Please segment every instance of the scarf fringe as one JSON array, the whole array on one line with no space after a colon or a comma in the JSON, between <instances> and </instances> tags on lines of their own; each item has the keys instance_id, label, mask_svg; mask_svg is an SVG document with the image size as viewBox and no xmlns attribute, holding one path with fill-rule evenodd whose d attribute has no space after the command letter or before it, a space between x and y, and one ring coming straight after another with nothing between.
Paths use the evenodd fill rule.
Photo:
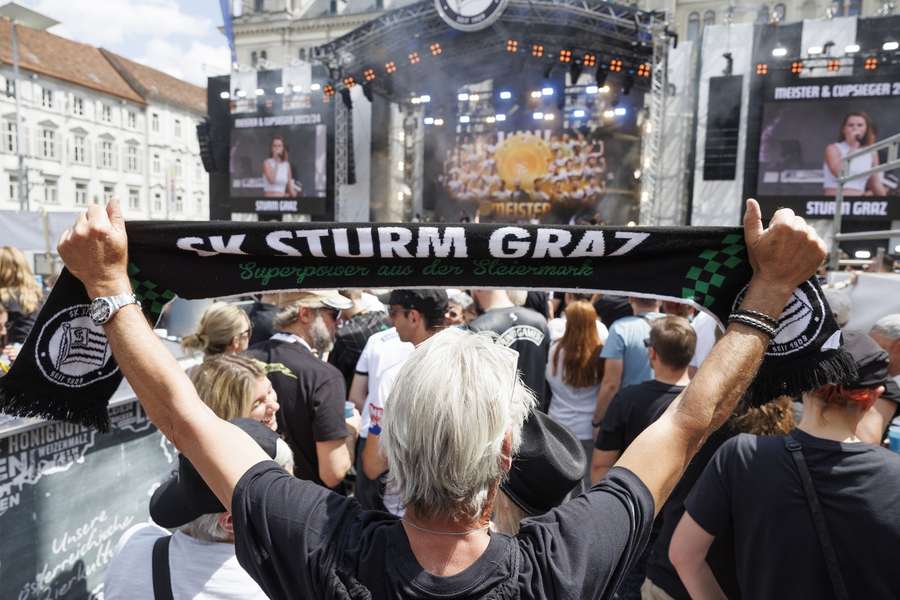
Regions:
<instances>
[{"instance_id":1,"label":"scarf fringe","mask_svg":"<svg viewBox=\"0 0 900 600\"><path fill-rule=\"evenodd\" d=\"M827 384L846 383L855 379L858 375L856 363L848 352L842 348L815 355L815 361L801 359L779 364L777 368L764 363L745 395L745 400L750 406L758 407L780 396L786 395L794 397Z\"/></svg>"},{"instance_id":2,"label":"scarf fringe","mask_svg":"<svg viewBox=\"0 0 900 600\"><path fill-rule=\"evenodd\" d=\"M39 418L49 420L58 420L82 425L96 429L102 433L108 432L110 428L110 422L106 399L86 401L80 400L76 405L66 400L54 399L23 392L14 391L0 385L0 412L14 416L28 418Z\"/></svg>"}]
</instances>

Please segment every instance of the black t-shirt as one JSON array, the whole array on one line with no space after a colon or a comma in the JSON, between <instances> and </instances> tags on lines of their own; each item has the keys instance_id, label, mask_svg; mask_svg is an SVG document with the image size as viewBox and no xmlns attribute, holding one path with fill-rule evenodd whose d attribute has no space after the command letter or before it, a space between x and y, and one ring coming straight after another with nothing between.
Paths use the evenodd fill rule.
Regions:
<instances>
[{"instance_id":1,"label":"black t-shirt","mask_svg":"<svg viewBox=\"0 0 900 600\"><path fill-rule=\"evenodd\" d=\"M336 334L333 348L328 357L328 362L338 368L344 377L345 383L349 391L357 363L368 339L373 334L387 329L393 326L386 312L369 312L356 315L342 323Z\"/></svg>"},{"instance_id":2,"label":"black t-shirt","mask_svg":"<svg viewBox=\"0 0 900 600\"><path fill-rule=\"evenodd\" d=\"M348 435L344 414L346 392L342 375L336 368L314 356L303 344L276 340L267 340L249 349L246 355L268 363L280 363L286 366L296 377L273 371L268 376L277 395L280 409L276 415L279 430L293 451L295 463L294 473L297 477L310 480L323 485L319 475L315 442L330 441L344 438Z\"/></svg>"},{"instance_id":3,"label":"black t-shirt","mask_svg":"<svg viewBox=\"0 0 900 600\"><path fill-rule=\"evenodd\" d=\"M548 356L550 338L546 319L536 312L524 307L517 306L505 308L498 308L487 311L470 323L470 328L476 332L494 331L499 337L499 343L518 351L518 366L523 382L535 393L540 409L546 410L548 399L545 374Z\"/></svg>"},{"instance_id":4,"label":"black t-shirt","mask_svg":"<svg viewBox=\"0 0 900 600\"><path fill-rule=\"evenodd\" d=\"M710 462L686 501L687 512L706 531L715 536L734 533L737 576L743 598L834 598L834 594L797 468L781 437L741 434L725 442ZM847 589L853 598L900 598L900 573L897 569L895 555L900 545L900 456L880 447L862 443L842 443L814 437L797 429L791 433L802 446Z\"/></svg>"},{"instance_id":5,"label":"black t-shirt","mask_svg":"<svg viewBox=\"0 0 900 600\"><path fill-rule=\"evenodd\" d=\"M594 302L594 308L602 322L609 327L617 320L624 317L633 315L633 311L626 296L603 296Z\"/></svg>"},{"instance_id":6,"label":"black t-shirt","mask_svg":"<svg viewBox=\"0 0 900 600\"><path fill-rule=\"evenodd\" d=\"M528 291L526 297L524 307L529 308L538 313L546 319L548 318L548 307L549 293L540 291Z\"/></svg>"},{"instance_id":7,"label":"black t-shirt","mask_svg":"<svg viewBox=\"0 0 900 600\"><path fill-rule=\"evenodd\" d=\"M418 565L400 521L387 513L362 510L354 499L345 498L291 477L270 460L253 466L239 481L232 497L236 555L241 565L273 600L300 598L322 600L337 598L460 600L477 599L610 598L621 577L642 550L650 531L654 507L651 493L632 472L614 467L607 478L588 492L539 517L524 520L516 538L494 532L483 556L461 573L448 577L432 576Z\"/></svg>"},{"instance_id":8,"label":"black t-shirt","mask_svg":"<svg viewBox=\"0 0 900 600\"><path fill-rule=\"evenodd\" d=\"M624 451L638 435L652 423L658 419L676 397L684 390L685 386L670 385L656 380L651 380L620 389L613 398L605 415L595 443L596 449L611 451Z\"/></svg>"}]
</instances>

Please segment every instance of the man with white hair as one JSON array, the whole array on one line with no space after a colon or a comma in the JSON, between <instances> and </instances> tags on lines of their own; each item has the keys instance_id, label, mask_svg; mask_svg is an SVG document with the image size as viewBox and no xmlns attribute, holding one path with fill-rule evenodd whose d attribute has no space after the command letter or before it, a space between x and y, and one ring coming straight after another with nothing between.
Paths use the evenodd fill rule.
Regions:
<instances>
[{"instance_id":1,"label":"man with white hair","mask_svg":"<svg viewBox=\"0 0 900 600\"><path fill-rule=\"evenodd\" d=\"M900 314L895 313L883 317L877 321L868 334L889 356L888 374L890 379L885 382L885 392L876 400L874 405L866 414L861 421L857 430L857 435L864 441L879 445L884 439L888 428L900 410Z\"/></svg>"},{"instance_id":2,"label":"man with white hair","mask_svg":"<svg viewBox=\"0 0 900 600\"><path fill-rule=\"evenodd\" d=\"M889 365L888 370L890 375L899 386L900 384L900 312L883 317L876 322L869 334L887 353L889 358Z\"/></svg>"},{"instance_id":3,"label":"man with white hair","mask_svg":"<svg viewBox=\"0 0 900 600\"><path fill-rule=\"evenodd\" d=\"M266 363L282 363L290 372L273 371L268 375L282 408L276 415L279 430L295 454L295 475L332 489L339 487L352 464L351 452L346 443L348 431L344 413L346 389L342 374L337 368L319 358L331 349L336 331L339 312L352 306L352 301L333 290L281 294L278 300L279 309L273 321L277 333L267 340L251 347L245 354Z\"/></svg>"},{"instance_id":4,"label":"man with white hair","mask_svg":"<svg viewBox=\"0 0 900 600\"><path fill-rule=\"evenodd\" d=\"M416 349L399 374L382 427L382 440L406 513L402 519L380 512L362 510L356 502L284 473L254 441L232 425L218 418L198 397L187 378L152 331L140 309L132 304L117 310L103 326L114 355L151 421L186 455L233 517L238 560L270 598L470 599L485 598L610 597L647 542L655 512L662 506L704 439L724 422L754 377L771 340L768 332L734 321L678 400L628 447L604 480L585 494L523 524L516 537L489 533L489 523L499 483L509 468L520 442L522 425L534 401L518 377L515 353L485 337L451 329L434 336ZM798 285L812 275L826 253L825 245L804 220L786 209L776 212L768 229L763 228L758 203L749 200L744 222L748 258L755 271L740 306L777 319ZM58 250L70 272L82 281L90 299L129 292L127 239L122 212L115 201L106 210L92 205L72 229L64 233Z\"/></svg>"}]
</instances>

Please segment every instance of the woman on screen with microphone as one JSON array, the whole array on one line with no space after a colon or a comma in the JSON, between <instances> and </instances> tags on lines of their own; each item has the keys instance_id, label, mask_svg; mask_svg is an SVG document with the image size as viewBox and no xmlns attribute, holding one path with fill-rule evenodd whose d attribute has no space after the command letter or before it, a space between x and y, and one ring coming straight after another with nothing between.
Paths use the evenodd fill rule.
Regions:
<instances>
[{"instance_id":1,"label":"woman on screen with microphone","mask_svg":"<svg viewBox=\"0 0 900 600\"><path fill-rule=\"evenodd\" d=\"M837 179L840 173L843 160L847 155L875 143L875 131L867 112L851 112L844 117L838 137L840 141L828 145L825 152L823 168L823 187L825 196L835 196L838 184ZM846 182L843 187L845 196L887 196L887 189L883 184L881 172L858 177ZM850 163L848 174L862 173L878 165L879 160L877 151L854 158Z\"/></svg>"},{"instance_id":2,"label":"woman on screen with microphone","mask_svg":"<svg viewBox=\"0 0 900 600\"><path fill-rule=\"evenodd\" d=\"M294 185L292 169L288 157L288 151L283 136L277 135L272 138L270 153L270 157L263 162L264 186L264 196L273 198L298 196Z\"/></svg>"}]
</instances>

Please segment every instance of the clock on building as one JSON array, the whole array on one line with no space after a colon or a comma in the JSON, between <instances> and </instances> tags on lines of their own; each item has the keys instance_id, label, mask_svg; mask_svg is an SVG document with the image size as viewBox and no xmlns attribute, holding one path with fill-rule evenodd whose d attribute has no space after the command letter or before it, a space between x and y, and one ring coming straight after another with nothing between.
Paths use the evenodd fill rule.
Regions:
<instances>
[{"instance_id":1,"label":"clock on building","mask_svg":"<svg viewBox=\"0 0 900 600\"><path fill-rule=\"evenodd\" d=\"M435 0L435 7L445 22L455 29L468 32L480 30L489 26L499 18L508 4L508 0Z\"/></svg>"}]
</instances>

